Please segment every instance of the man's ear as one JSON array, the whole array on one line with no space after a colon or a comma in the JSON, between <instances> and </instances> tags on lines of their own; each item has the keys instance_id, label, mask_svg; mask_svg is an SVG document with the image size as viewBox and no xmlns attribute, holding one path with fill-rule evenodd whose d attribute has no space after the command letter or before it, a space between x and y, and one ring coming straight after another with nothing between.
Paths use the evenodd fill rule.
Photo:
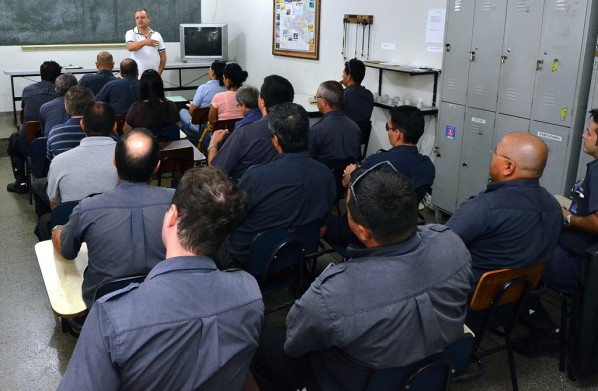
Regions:
<instances>
[{"instance_id":1,"label":"man's ear","mask_svg":"<svg viewBox=\"0 0 598 391\"><path fill-rule=\"evenodd\" d=\"M152 175L152 179L155 176L159 169L161 162L159 159L158 162L155 168L154 169Z\"/></svg>"},{"instance_id":2,"label":"man's ear","mask_svg":"<svg viewBox=\"0 0 598 391\"><path fill-rule=\"evenodd\" d=\"M175 225L176 225L178 218L178 210L176 206L177 205L171 204L167 212L166 225L167 227L171 227Z\"/></svg>"},{"instance_id":3,"label":"man's ear","mask_svg":"<svg viewBox=\"0 0 598 391\"><path fill-rule=\"evenodd\" d=\"M504 178L509 178L515 174L516 165L513 161L504 159L504 165L502 169L503 173Z\"/></svg>"}]
</instances>

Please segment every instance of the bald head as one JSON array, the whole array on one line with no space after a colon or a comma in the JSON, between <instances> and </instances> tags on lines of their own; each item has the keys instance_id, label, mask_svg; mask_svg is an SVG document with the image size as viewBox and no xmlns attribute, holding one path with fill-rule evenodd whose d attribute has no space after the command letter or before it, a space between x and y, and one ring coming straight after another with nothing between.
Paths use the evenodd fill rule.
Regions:
<instances>
[{"instance_id":1,"label":"bald head","mask_svg":"<svg viewBox=\"0 0 598 391\"><path fill-rule=\"evenodd\" d=\"M537 179L541 177L547 161L548 153L548 147L541 139L531 134L524 132L517 132L508 135L503 138L497 147L496 153L491 164L491 176L494 181L504 180L527 179Z\"/></svg>"},{"instance_id":2,"label":"bald head","mask_svg":"<svg viewBox=\"0 0 598 391\"><path fill-rule=\"evenodd\" d=\"M153 134L148 130L143 128L139 128L128 131L121 137L117 143L115 151L115 163L119 179L133 182L146 183L150 181L158 166L159 162L159 145L157 140Z\"/></svg>"},{"instance_id":3,"label":"bald head","mask_svg":"<svg viewBox=\"0 0 598 391\"><path fill-rule=\"evenodd\" d=\"M98 70L112 70L114 67L114 62L112 54L106 51L101 51L103 52L98 53L96 60L96 66Z\"/></svg>"}]
</instances>

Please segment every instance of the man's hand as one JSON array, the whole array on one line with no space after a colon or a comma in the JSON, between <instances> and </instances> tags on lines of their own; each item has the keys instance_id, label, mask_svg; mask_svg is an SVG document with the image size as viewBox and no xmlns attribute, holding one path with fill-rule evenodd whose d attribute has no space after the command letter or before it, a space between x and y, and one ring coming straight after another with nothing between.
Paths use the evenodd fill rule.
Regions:
<instances>
[{"instance_id":1,"label":"man's hand","mask_svg":"<svg viewBox=\"0 0 598 391\"><path fill-rule=\"evenodd\" d=\"M568 209L563 206L562 209L563 216L563 220L565 220L568 215L572 214Z\"/></svg>"},{"instance_id":2,"label":"man's hand","mask_svg":"<svg viewBox=\"0 0 598 391\"><path fill-rule=\"evenodd\" d=\"M222 129L214 132L210 141L210 144L217 144L223 141L224 138L229 134L228 130L224 129Z\"/></svg>"},{"instance_id":3,"label":"man's hand","mask_svg":"<svg viewBox=\"0 0 598 391\"><path fill-rule=\"evenodd\" d=\"M149 35L144 41L146 46L158 47L159 43L157 40L153 40Z\"/></svg>"},{"instance_id":4,"label":"man's hand","mask_svg":"<svg viewBox=\"0 0 598 391\"><path fill-rule=\"evenodd\" d=\"M358 166L355 164L349 164L345 169L343 175L342 183L345 188L349 187L350 181L350 174L356 170Z\"/></svg>"}]
</instances>

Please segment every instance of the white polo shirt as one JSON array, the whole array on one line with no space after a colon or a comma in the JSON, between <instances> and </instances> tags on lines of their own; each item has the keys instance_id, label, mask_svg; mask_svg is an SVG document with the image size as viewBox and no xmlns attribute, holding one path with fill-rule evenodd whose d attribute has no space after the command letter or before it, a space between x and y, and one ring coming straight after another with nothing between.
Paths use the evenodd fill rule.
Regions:
<instances>
[{"instance_id":1,"label":"white polo shirt","mask_svg":"<svg viewBox=\"0 0 598 391\"><path fill-rule=\"evenodd\" d=\"M157 32L150 29L151 39L158 41L158 47L148 46L144 46L140 49L136 51L131 51L131 58L137 62L140 77L144 70L149 69L153 69L159 72L159 67L160 59L159 52L165 51L165 45L162 36ZM138 28L136 27L126 32L125 39L126 43L131 42L138 42L144 40L145 36L139 32Z\"/></svg>"}]
</instances>

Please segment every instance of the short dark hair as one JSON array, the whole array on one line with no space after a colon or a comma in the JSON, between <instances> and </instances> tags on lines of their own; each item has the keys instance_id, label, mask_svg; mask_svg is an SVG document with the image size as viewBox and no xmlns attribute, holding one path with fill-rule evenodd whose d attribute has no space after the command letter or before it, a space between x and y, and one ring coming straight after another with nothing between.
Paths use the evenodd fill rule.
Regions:
<instances>
[{"instance_id":1,"label":"short dark hair","mask_svg":"<svg viewBox=\"0 0 598 391\"><path fill-rule=\"evenodd\" d=\"M237 63L228 63L224 68L223 73L223 77L230 80L231 84L230 87L237 89L243 85L243 82L245 82L249 74L241 68Z\"/></svg>"},{"instance_id":2,"label":"short dark hair","mask_svg":"<svg viewBox=\"0 0 598 391\"><path fill-rule=\"evenodd\" d=\"M320 96L327 101L331 109L337 110L342 108L343 104L344 91L342 84L337 81L331 80L324 82L320 84L318 91Z\"/></svg>"},{"instance_id":3,"label":"short dark hair","mask_svg":"<svg viewBox=\"0 0 598 391\"><path fill-rule=\"evenodd\" d=\"M351 187L355 194L350 194L347 206L353 221L371 230L374 238L382 245L387 245L404 241L411 237L416 231L418 222L416 196L408 178L388 165L382 164L365 174ZM353 173L352 178L358 178L365 170L360 168Z\"/></svg>"},{"instance_id":4,"label":"short dark hair","mask_svg":"<svg viewBox=\"0 0 598 391\"><path fill-rule=\"evenodd\" d=\"M149 12L144 8L140 7L136 9L134 13L135 15L138 12L145 12L147 17L149 18L150 16Z\"/></svg>"},{"instance_id":5,"label":"short dark hair","mask_svg":"<svg viewBox=\"0 0 598 391\"><path fill-rule=\"evenodd\" d=\"M271 108L278 104L284 103L293 102L294 98L294 89L291 83L284 77L277 75L270 75L265 78L260 90L260 95L264 102L267 111L269 112Z\"/></svg>"},{"instance_id":6,"label":"short dark hair","mask_svg":"<svg viewBox=\"0 0 598 391\"><path fill-rule=\"evenodd\" d=\"M268 116L268 126L272 135L277 137L280 146L283 152L292 153L307 151L308 147L309 117L305 109L300 105L293 103L282 103L273 107Z\"/></svg>"},{"instance_id":7,"label":"short dark hair","mask_svg":"<svg viewBox=\"0 0 598 391\"><path fill-rule=\"evenodd\" d=\"M224 82L223 77L224 73L224 69L226 65L226 62L217 60L215 60L211 65L211 69L215 74L220 86L224 86Z\"/></svg>"},{"instance_id":8,"label":"short dark hair","mask_svg":"<svg viewBox=\"0 0 598 391\"><path fill-rule=\"evenodd\" d=\"M65 105L66 109L71 116L79 116L83 115L85 111L88 106L94 103L94 95L92 91L88 88L84 86L79 85L75 85L68 90L65 95Z\"/></svg>"},{"instance_id":9,"label":"short dark hair","mask_svg":"<svg viewBox=\"0 0 598 391\"><path fill-rule=\"evenodd\" d=\"M42 80L47 81L54 83L56 78L61 74L61 70L62 68L57 62L53 61L46 61L41 64L40 69L40 75Z\"/></svg>"},{"instance_id":10,"label":"short dark hair","mask_svg":"<svg viewBox=\"0 0 598 391\"><path fill-rule=\"evenodd\" d=\"M68 90L72 87L77 85L78 81L75 76L70 73L66 73L58 76L55 80L55 89L56 93L60 96L64 96Z\"/></svg>"},{"instance_id":11,"label":"short dark hair","mask_svg":"<svg viewBox=\"0 0 598 391\"><path fill-rule=\"evenodd\" d=\"M120 62L120 73L123 75L137 76L138 74L138 66L135 60L134 60L130 58L126 58Z\"/></svg>"},{"instance_id":12,"label":"short dark hair","mask_svg":"<svg viewBox=\"0 0 598 391\"><path fill-rule=\"evenodd\" d=\"M403 133L406 143L412 144L416 144L424 133L424 129L425 121L422 113L417 107L406 105L401 106L397 106L391 109L390 114L391 115L390 119L393 126Z\"/></svg>"},{"instance_id":13,"label":"short dark hair","mask_svg":"<svg viewBox=\"0 0 598 391\"><path fill-rule=\"evenodd\" d=\"M109 104L102 102L95 102L89 105L88 105L83 114L84 126L84 131L87 136L110 136L113 131L115 120L115 113L113 109Z\"/></svg>"},{"instance_id":14,"label":"short dark hair","mask_svg":"<svg viewBox=\"0 0 598 391\"><path fill-rule=\"evenodd\" d=\"M355 58L345 62L345 66L344 70L347 75L350 75L353 80L358 84L362 82L365 76L366 69L363 62Z\"/></svg>"},{"instance_id":15,"label":"short dark hair","mask_svg":"<svg viewBox=\"0 0 598 391\"><path fill-rule=\"evenodd\" d=\"M238 103L242 104L246 107L250 109L257 108L258 106L258 101L259 93L256 87L250 86L243 86L237 90L236 95L236 99Z\"/></svg>"},{"instance_id":16,"label":"short dark hair","mask_svg":"<svg viewBox=\"0 0 598 391\"><path fill-rule=\"evenodd\" d=\"M176 206L178 211L178 239L183 247L194 254L214 257L222 245L228 234L244 219L247 205L247 197L244 191L231 181L229 174L215 167L188 170L184 175L173 196L172 204Z\"/></svg>"},{"instance_id":17,"label":"short dark hair","mask_svg":"<svg viewBox=\"0 0 598 391\"><path fill-rule=\"evenodd\" d=\"M112 54L106 51L102 51L97 54L96 59L97 62L104 63L109 64L107 63L112 63L114 62Z\"/></svg>"},{"instance_id":18,"label":"short dark hair","mask_svg":"<svg viewBox=\"0 0 598 391\"><path fill-rule=\"evenodd\" d=\"M118 141L115 148L115 157L117 173L120 178L131 182L146 183L150 181L154 170L157 165L160 158L159 142L150 130L143 128L135 128L123 134ZM147 144L141 154L131 154L129 142L127 143L128 139L135 136L139 136L145 139Z\"/></svg>"}]
</instances>

